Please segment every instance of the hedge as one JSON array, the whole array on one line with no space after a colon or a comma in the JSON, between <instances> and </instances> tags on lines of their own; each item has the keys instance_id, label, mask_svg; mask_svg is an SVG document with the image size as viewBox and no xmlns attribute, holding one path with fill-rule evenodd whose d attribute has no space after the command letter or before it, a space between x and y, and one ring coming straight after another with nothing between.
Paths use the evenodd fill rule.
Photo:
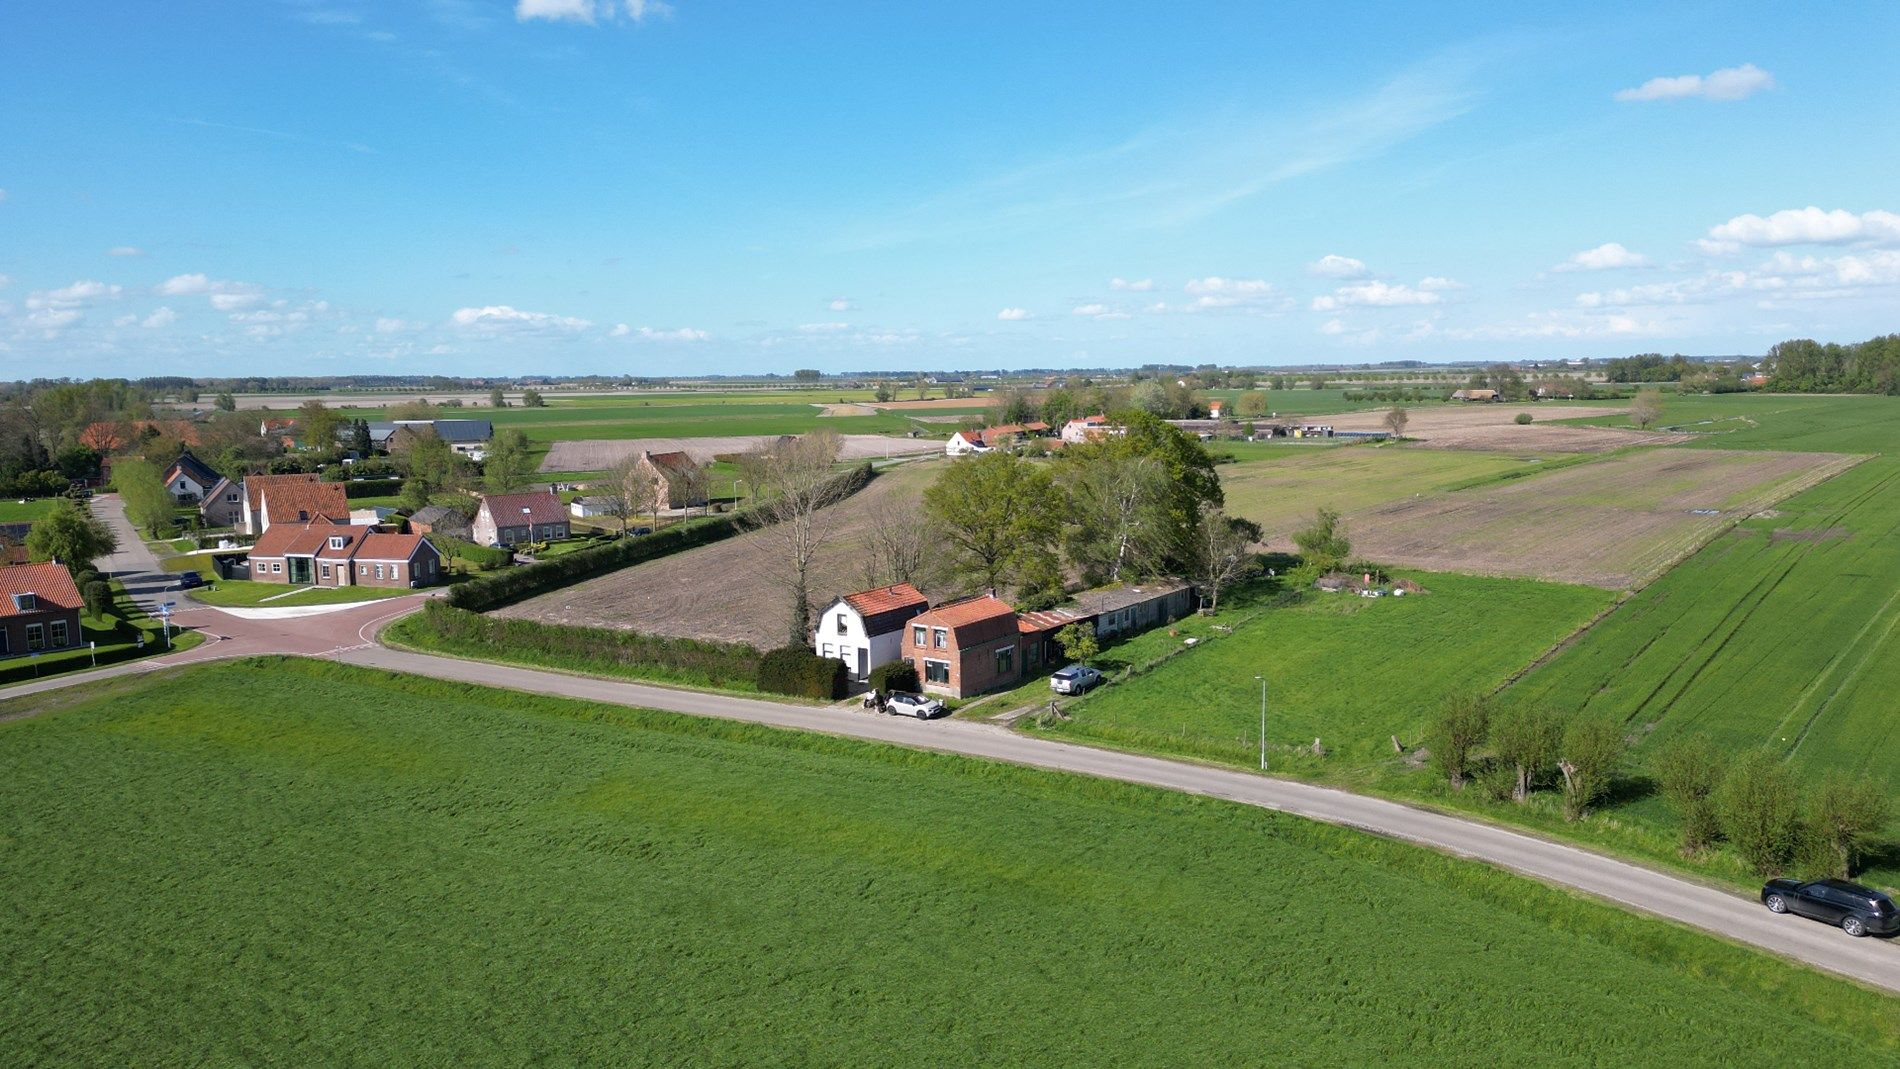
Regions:
<instances>
[{"instance_id":1,"label":"hedge","mask_svg":"<svg viewBox=\"0 0 1900 1069\"><path fill-rule=\"evenodd\" d=\"M359 480L352 480L343 482L345 497L349 499L391 496L400 493L403 481L398 478L366 478Z\"/></svg>"},{"instance_id":2,"label":"hedge","mask_svg":"<svg viewBox=\"0 0 1900 1069\"><path fill-rule=\"evenodd\" d=\"M649 535L624 537L601 546L581 550L556 558L479 577L452 588L446 600L456 608L483 612L620 569L728 538L744 530L751 509L734 514L671 526ZM837 475L848 495L860 489L872 478L872 468L867 462Z\"/></svg>"},{"instance_id":3,"label":"hedge","mask_svg":"<svg viewBox=\"0 0 1900 1069\"><path fill-rule=\"evenodd\" d=\"M881 694L887 694L898 691L913 692L919 690L919 681L914 665L907 661L897 660L879 666L870 673L869 682L872 689Z\"/></svg>"},{"instance_id":4,"label":"hedge","mask_svg":"<svg viewBox=\"0 0 1900 1069\"><path fill-rule=\"evenodd\" d=\"M803 646L789 646L769 651L758 661L756 686L763 692L818 699L830 700L844 697L846 692L846 673L843 661L836 658L819 656Z\"/></svg>"},{"instance_id":5,"label":"hedge","mask_svg":"<svg viewBox=\"0 0 1900 1069\"><path fill-rule=\"evenodd\" d=\"M482 571L489 571L505 567L512 559L512 551L499 547L486 547L458 537L436 533L425 536L445 558L456 557L473 564Z\"/></svg>"},{"instance_id":6,"label":"hedge","mask_svg":"<svg viewBox=\"0 0 1900 1069\"><path fill-rule=\"evenodd\" d=\"M706 685L742 689L753 684L761 652L749 645L676 638L615 629L546 624L530 620L493 618L430 600L417 624L427 630L429 642L456 653L581 670L603 670L637 676L659 675Z\"/></svg>"}]
</instances>

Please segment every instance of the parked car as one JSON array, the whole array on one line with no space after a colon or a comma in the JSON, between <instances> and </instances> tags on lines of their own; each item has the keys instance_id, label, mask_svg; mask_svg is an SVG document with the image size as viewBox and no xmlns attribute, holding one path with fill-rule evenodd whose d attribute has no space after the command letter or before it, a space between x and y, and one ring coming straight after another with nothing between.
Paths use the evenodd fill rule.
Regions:
<instances>
[{"instance_id":1,"label":"parked car","mask_svg":"<svg viewBox=\"0 0 1900 1069\"><path fill-rule=\"evenodd\" d=\"M909 715L921 720L927 720L943 714L946 710L943 702L920 694L904 692L892 692L886 700L886 712L895 715Z\"/></svg>"},{"instance_id":2,"label":"parked car","mask_svg":"<svg viewBox=\"0 0 1900 1069\"><path fill-rule=\"evenodd\" d=\"M181 590L194 589L205 586L205 581L199 573L194 571L182 573L176 587Z\"/></svg>"},{"instance_id":3,"label":"parked car","mask_svg":"<svg viewBox=\"0 0 1900 1069\"><path fill-rule=\"evenodd\" d=\"M1900 931L1900 913L1891 897L1873 889L1842 880L1824 879L1807 882L1776 878L1765 885L1761 894L1762 901L1772 912L1796 914L1840 926L1848 935L1857 937L1869 934L1890 934Z\"/></svg>"},{"instance_id":4,"label":"parked car","mask_svg":"<svg viewBox=\"0 0 1900 1069\"><path fill-rule=\"evenodd\" d=\"M1084 665L1072 665L1061 669L1053 674L1050 679L1050 687L1057 693L1069 695L1079 695L1101 683L1103 678L1099 671Z\"/></svg>"}]
</instances>

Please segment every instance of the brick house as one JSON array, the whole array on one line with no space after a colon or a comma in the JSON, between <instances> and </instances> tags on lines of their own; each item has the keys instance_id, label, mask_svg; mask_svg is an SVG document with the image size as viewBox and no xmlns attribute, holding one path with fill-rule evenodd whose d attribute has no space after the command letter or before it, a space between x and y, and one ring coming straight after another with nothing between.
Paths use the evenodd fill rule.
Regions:
<instances>
[{"instance_id":1,"label":"brick house","mask_svg":"<svg viewBox=\"0 0 1900 1069\"><path fill-rule=\"evenodd\" d=\"M203 496L199 506L199 512L206 525L213 528L235 528L241 526L244 520L243 491L242 485L227 478L220 478Z\"/></svg>"},{"instance_id":2,"label":"brick house","mask_svg":"<svg viewBox=\"0 0 1900 1069\"><path fill-rule=\"evenodd\" d=\"M343 486L338 483L323 483L315 473L252 475L242 480L240 508L244 534L262 535L275 523L301 526L323 520L336 524L348 524L350 511Z\"/></svg>"},{"instance_id":3,"label":"brick house","mask_svg":"<svg viewBox=\"0 0 1900 1069\"><path fill-rule=\"evenodd\" d=\"M571 536L570 517L558 495L550 490L525 493L481 496L479 509L471 524L472 541L485 546L510 546L524 542L565 539Z\"/></svg>"},{"instance_id":4,"label":"brick house","mask_svg":"<svg viewBox=\"0 0 1900 1069\"><path fill-rule=\"evenodd\" d=\"M67 568L56 562L21 564L0 568L0 657L74 648L84 644L80 623L81 596Z\"/></svg>"},{"instance_id":5,"label":"brick house","mask_svg":"<svg viewBox=\"0 0 1900 1069\"><path fill-rule=\"evenodd\" d=\"M905 628L901 655L915 666L921 687L927 692L961 698L1017 683L1021 677L1018 617L1013 607L991 593L934 608L911 619Z\"/></svg>"},{"instance_id":6,"label":"brick house","mask_svg":"<svg viewBox=\"0 0 1900 1069\"><path fill-rule=\"evenodd\" d=\"M902 634L908 621L928 610L928 600L911 584L903 583L843 595L820 613L813 637L813 644L818 655L843 660L854 680L865 681L873 669L903 657Z\"/></svg>"},{"instance_id":7,"label":"brick house","mask_svg":"<svg viewBox=\"0 0 1900 1069\"><path fill-rule=\"evenodd\" d=\"M407 588L432 584L441 576L439 552L422 536L389 534L367 526L320 523L305 526L275 525L261 536L248 555L252 581L332 587L367 586Z\"/></svg>"},{"instance_id":8,"label":"brick house","mask_svg":"<svg viewBox=\"0 0 1900 1069\"><path fill-rule=\"evenodd\" d=\"M660 507L676 509L706 505L706 481L703 469L684 451L654 452L643 450L635 464L636 469L653 487L652 495L639 502L643 510L650 509L655 502L662 503Z\"/></svg>"},{"instance_id":9,"label":"brick house","mask_svg":"<svg viewBox=\"0 0 1900 1069\"><path fill-rule=\"evenodd\" d=\"M163 476L167 490L178 504L192 504L203 500L216 484L224 478L195 456L187 449L168 467Z\"/></svg>"}]
</instances>

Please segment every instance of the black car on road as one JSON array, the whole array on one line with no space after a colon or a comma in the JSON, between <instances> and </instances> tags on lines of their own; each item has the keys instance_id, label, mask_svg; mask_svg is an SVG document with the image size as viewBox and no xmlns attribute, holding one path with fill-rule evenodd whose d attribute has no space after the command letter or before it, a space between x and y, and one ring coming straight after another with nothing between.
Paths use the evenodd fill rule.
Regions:
<instances>
[{"instance_id":1,"label":"black car on road","mask_svg":"<svg viewBox=\"0 0 1900 1069\"><path fill-rule=\"evenodd\" d=\"M1891 897L1873 889L1842 880L1826 879L1804 882L1786 879L1768 881L1761 893L1762 902L1773 912L1796 914L1840 926L1848 935L1857 937L1869 934L1892 934L1900 930L1900 913Z\"/></svg>"}]
</instances>

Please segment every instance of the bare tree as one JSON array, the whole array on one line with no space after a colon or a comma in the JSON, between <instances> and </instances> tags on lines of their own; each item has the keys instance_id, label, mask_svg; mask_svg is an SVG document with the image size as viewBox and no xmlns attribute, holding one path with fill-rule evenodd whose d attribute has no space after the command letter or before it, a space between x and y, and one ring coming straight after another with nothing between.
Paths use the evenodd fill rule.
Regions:
<instances>
[{"instance_id":1,"label":"bare tree","mask_svg":"<svg viewBox=\"0 0 1900 1069\"><path fill-rule=\"evenodd\" d=\"M624 460L613 469L613 476L621 498L620 505L629 516L645 512L650 514L652 525L658 527L658 512L667 505L664 481L655 478L651 470L640 463L640 458L636 455Z\"/></svg>"},{"instance_id":2,"label":"bare tree","mask_svg":"<svg viewBox=\"0 0 1900 1069\"><path fill-rule=\"evenodd\" d=\"M1406 408L1401 405L1394 405L1386 414L1384 418L1384 424L1395 440L1403 438L1409 421L1409 414Z\"/></svg>"},{"instance_id":3,"label":"bare tree","mask_svg":"<svg viewBox=\"0 0 1900 1069\"><path fill-rule=\"evenodd\" d=\"M1638 391L1630 405L1628 417L1633 425L1640 429L1646 430L1653 426L1662 415L1662 398L1659 390L1647 389Z\"/></svg>"},{"instance_id":4,"label":"bare tree","mask_svg":"<svg viewBox=\"0 0 1900 1069\"><path fill-rule=\"evenodd\" d=\"M606 482L590 488L605 512L619 520L621 534L626 534L631 516L637 511L638 505L627 491L637 468L637 456L628 456L615 465L609 470Z\"/></svg>"},{"instance_id":5,"label":"bare tree","mask_svg":"<svg viewBox=\"0 0 1900 1069\"><path fill-rule=\"evenodd\" d=\"M831 535L830 527L821 521L820 512L849 493L845 481L833 477L842 444L834 432L817 431L789 441L783 439L763 444L741 457L740 465L755 498L751 508L739 514L741 521L760 531L778 546L791 608L788 624L789 645L804 645L809 634L811 613L808 577L812 560Z\"/></svg>"},{"instance_id":6,"label":"bare tree","mask_svg":"<svg viewBox=\"0 0 1900 1069\"><path fill-rule=\"evenodd\" d=\"M931 558L932 535L929 522L913 504L885 499L871 509L868 516L869 523L861 560L863 585L867 589L891 584L906 583L919 586L927 584L926 568Z\"/></svg>"},{"instance_id":7,"label":"bare tree","mask_svg":"<svg viewBox=\"0 0 1900 1069\"><path fill-rule=\"evenodd\" d=\"M1221 591L1258 571L1259 559L1250 549L1262 537L1259 525L1251 521L1226 515L1220 508L1203 507L1196 549L1197 578L1209 597L1209 612L1217 612Z\"/></svg>"}]
</instances>

